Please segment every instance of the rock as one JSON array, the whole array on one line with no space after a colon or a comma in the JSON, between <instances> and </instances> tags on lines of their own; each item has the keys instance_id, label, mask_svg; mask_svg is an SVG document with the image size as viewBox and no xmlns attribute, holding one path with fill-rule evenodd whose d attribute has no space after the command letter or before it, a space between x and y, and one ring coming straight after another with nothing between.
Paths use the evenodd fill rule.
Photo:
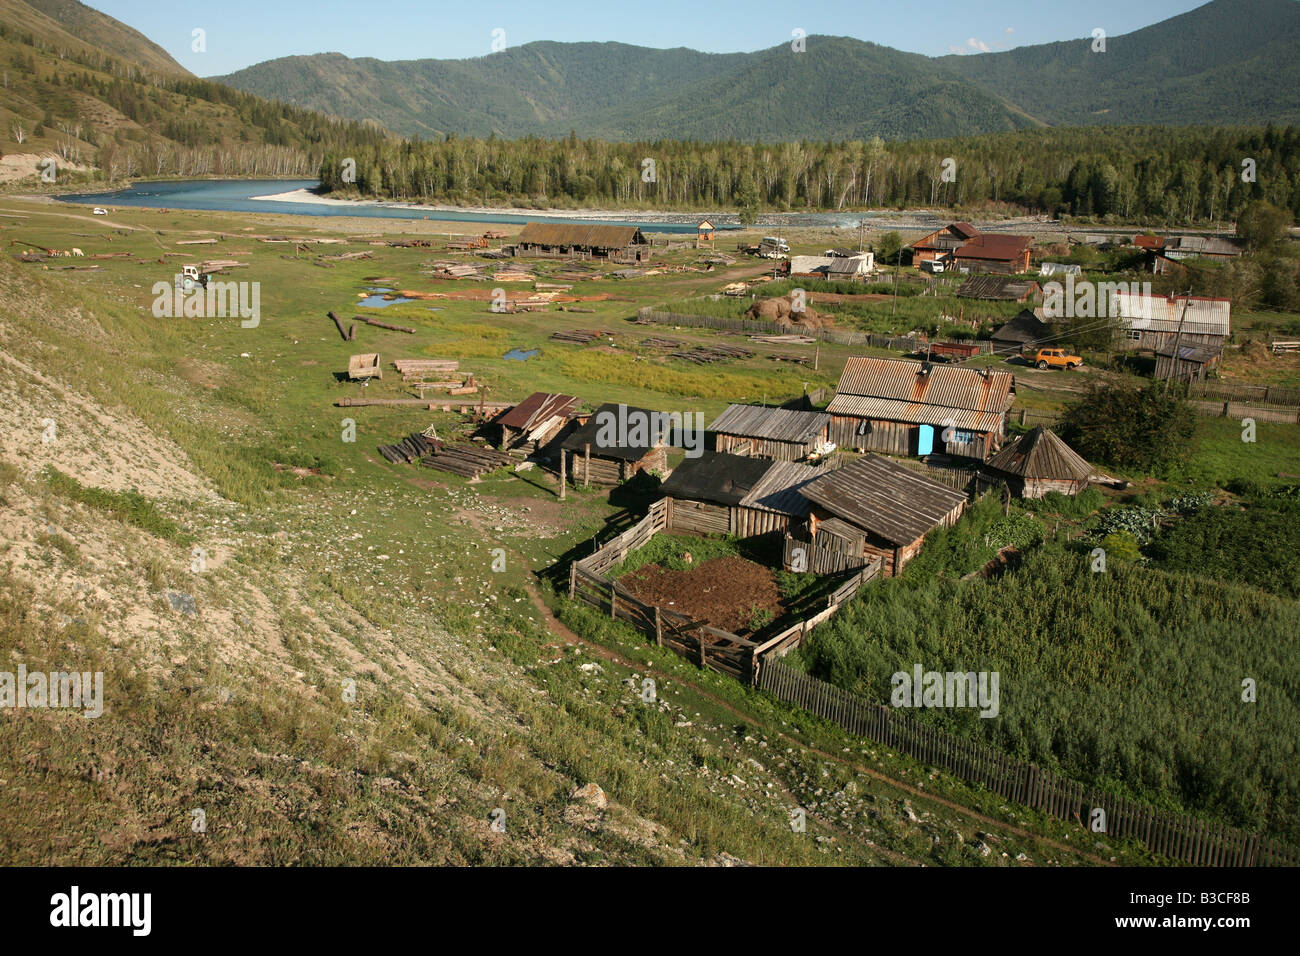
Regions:
<instances>
[{"instance_id":1,"label":"rock","mask_svg":"<svg viewBox=\"0 0 1300 956\"><path fill-rule=\"evenodd\" d=\"M181 592L169 590L163 592L163 596L167 599L173 610L191 616L197 615L197 607L194 599L191 595Z\"/></svg>"},{"instance_id":2,"label":"rock","mask_svg":"<svg viewBox=\"0 0 1300 956\"><path fill-rule=\"evenodd\" d=\"M974 844L974 848L983 859L989 857L992 851L988 845L982 842Z\"/></svg>"},{"instance_id":3,"label":"rock","mask_svg":"<svg viewBox=\"0 0 1300 956\"><path fill-rule=\"evenodd\" d=\"M603 673L603 669L598 663L591 662L580 665L580 671L591 673Z\"/></svg>"},{"instance_id":4,"label":"rock","mask_svg":"<svg viewBox=\"0 0 1300 956\"><path fill-rule=\"evenodd\" d=\"M903 812L907 819L912 822L920 822L920 818L915 814L908 800L903 800Z\"/></svg>"},{"instance_id":5,"label":"rock","mask_svg":"<svg viewBox=\"0 0 1300 956\"><path fill-rule=\"evenodd\" d=\"M600 786L594 783L589 783L581 787L575 788L570 795L570 799L584 802L598 809L605 809L608 802L606 795Z\"/></svg>"}]
</instances>

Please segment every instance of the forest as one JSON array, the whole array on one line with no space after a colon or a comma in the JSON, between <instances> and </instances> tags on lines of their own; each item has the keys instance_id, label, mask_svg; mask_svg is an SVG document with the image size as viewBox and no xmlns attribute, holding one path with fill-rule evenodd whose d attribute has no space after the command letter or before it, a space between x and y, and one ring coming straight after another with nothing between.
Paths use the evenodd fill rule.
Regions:
<instances>
[{"instance_id":1,"label":"forest","mask_svg":"<svg viewBox=\"0 0 1300 956\"><path fill-rule=\"evenodd\" d=\"M929 207L1067 215L1096 221L1225 224L1250 202L1261 199L1300 215L1300 127L1262 128L1160 128L1156 127L1037 129L940 140L764 143L666 141L619 143L568 136L563 138L413 140L363 143L327 152L319 170L323 190L387 199L561 207L596 203L617 207L739 210L743 221L762 211Z\"/></svg>"}]
</instances>

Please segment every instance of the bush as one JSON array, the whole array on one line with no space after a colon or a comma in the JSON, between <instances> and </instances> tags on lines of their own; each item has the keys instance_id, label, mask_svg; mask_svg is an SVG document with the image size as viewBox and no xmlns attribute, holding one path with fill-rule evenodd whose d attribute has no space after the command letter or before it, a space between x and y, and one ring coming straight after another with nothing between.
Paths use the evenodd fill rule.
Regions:
<instances>
[{"instance_id":1,"label":"bush","mask_svg":"<svg viewBox=\"0 0 1300 956\"><path fill-rule=\"evenodd\" d=\"M1060 436L1088 460L1122 468L1134 468L1150 473L1189 458L1196 430L1196 417L1190 406L1176 395L1166 395L1157 385L1144 388L1094 384L1081 400L1068 406L1059 429Z\"/></svg>"}]
</instances>

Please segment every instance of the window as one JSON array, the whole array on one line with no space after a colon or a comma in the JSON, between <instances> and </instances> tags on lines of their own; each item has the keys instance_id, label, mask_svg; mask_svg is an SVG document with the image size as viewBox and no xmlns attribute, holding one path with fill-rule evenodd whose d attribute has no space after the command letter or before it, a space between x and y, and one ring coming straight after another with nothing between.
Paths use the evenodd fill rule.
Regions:
<instances>
[{"instance_id":1,"label":"window","mask_svg":"<svg viewBox=\"0 0 1300 956\"><path fill-rule=\"evenodd\" d=\"M971 431L966 431L955 429L954 430L950 444L972 444L975 440L975 433Z\"/></svg>"},{"instance_id":2,"label":"window","mask_svg":"<svg viewBox=\"0 0 1300 956\"><path fill-rule=\"evenodd\" d=\"M1127 330L1127 339L1135 341L1140 341L1141 337L1141 332L1137 330Z\"/></svg>"}]
</instances>

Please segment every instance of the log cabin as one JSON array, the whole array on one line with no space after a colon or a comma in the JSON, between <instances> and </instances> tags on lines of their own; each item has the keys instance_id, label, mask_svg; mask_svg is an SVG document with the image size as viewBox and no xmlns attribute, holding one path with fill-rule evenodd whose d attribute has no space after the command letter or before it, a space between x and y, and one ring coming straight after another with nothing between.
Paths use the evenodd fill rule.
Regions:
<instances>
[{"instance_id":1,"label":"log cabin","mask_svg":"<svg viewBox=\"0 0 1300 956\"><path fill-rule=\"evenodd\" d=\"M688 458L678 465L661 489L669 502L667 526L670 531L700 534L729 535L744 538L775 532L784 533L804 522L809 513L809 501L799 493L799 488L820 476L824 471L803 464L708 452L698 458Z\"/></svg>"},{"instance_id":2,"label":"log cabin","mask_svg":"<svg viewBox=\"0 0 1300 956\"><path fill-rule=\"evenodd\" d=\"M965 493L936 483L907 467L871 453L841 468L830 470L798 489L811 504L807 527L801 533L814 551L838 552L864 565L880 556L883 576L895 576L922 548L926 535L938 527L950 527L963 513L967 500Z\"/></svg>"},{"instance_id":3,"label":"log cabin","mask_svg":"<svg viewBox=\"0 0 1300 956\"><path fill-rule=\"evenodd\" d=\"M529 222L515 240L514 256L642 262L649 259L651 254L649 241L638 227L579 223Z\"/></svg>"},{"instance_id":4,"label":"log cabin","mask_svg":"<svg viewBox=\"0 0 1300 956\"><path fill-rule=\"evenodd\" d=\"M576 484L617 485L644 471L668 472L666 447L669 437L669 428L661 423L668 417L663 413L608 402L596 410L586 422L571 431L561 444L563 458L561 462L562 488L565 474ZM638 433L632 429L612 439L606 422L624 420L640 420L650 423L650 427Z\"/></svg>"},{"instance_id":5,"label":"log cabin","mask_svg":"<svg viewBox=\"0 0 1300 956\"><path fill-rule=\"evenodd\" d=\"M1014 377L1011 373L948 365L937 366L922 362L850 357L846 364L835 395L827 409L832 418L829 439L840 447L905 456L922 456L938 452L982 460L1001 446L1006 434L1006 417L1014 398Z\"/></svg>"},{"instance_id":6,"label":"log cabin","mask_svg":"<svg viewBox=\"0 0 1300 956\"><path fill-rule=\"evenodd\" d=\"M731 404L708 428L714 436L713 449L718 452L785 461L802 461L827 442L831 418L828 413L738 404Z\"/></svg>"}]
</instances>

